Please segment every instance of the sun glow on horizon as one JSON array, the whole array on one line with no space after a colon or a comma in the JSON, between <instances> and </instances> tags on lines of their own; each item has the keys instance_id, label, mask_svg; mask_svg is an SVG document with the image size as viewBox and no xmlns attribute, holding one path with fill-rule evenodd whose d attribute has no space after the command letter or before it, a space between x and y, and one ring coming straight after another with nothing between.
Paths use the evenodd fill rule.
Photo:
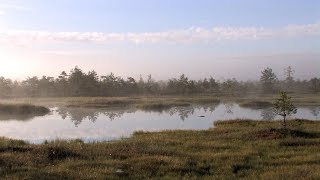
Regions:
<instances>
[{"instance_id":1,"label":"sun glow on horizon","mask_svg":"<svg viewBox=\"0 0 320 180\"><path fill-rule=\"evenodd\" d=\"M2 53L0 55L0 76L2 76L6 78L10 78L19 79L30 69L28 69L29 65L26 63L21 62L17 57Z\"/></svg>"}]
</instances>

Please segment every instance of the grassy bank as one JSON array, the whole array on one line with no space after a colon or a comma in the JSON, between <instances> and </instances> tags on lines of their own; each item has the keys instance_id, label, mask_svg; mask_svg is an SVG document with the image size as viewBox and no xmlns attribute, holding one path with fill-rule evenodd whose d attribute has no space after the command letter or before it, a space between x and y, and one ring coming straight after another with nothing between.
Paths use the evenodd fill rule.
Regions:
<instances>
[{"instance_id":1,"label":"grassy bank","mask_svg":"<svg viewBox=\"0 0 320 180\"><path fill-rule=\"evenodd\" d=\"M123 97L103 98L99 97L85 98L85 97L72 100L66 102L66 106L71 107L91 107L95 108L100 107L104 108L123 107L131 107L145 109L154 109L159 108L163 109L172 107L177 106L188 106L192 104L198 104L217 103L221 102L215 97L203 97L199 96L195 97L190 96L182 97L159 96L158 96L154 96L150 97Z\"/></svg>"},{"instance_id":2,"label":"grassy bank","mask_svg":"<svg viewBox=\"0 0 320 180\"><path fill-rule=\"evenodd\" d=\"M290 97L292 97L292 102L297 106L320 106L320 98L319 94L289 94ZM250 104L256 102L261 102L270 103L270 104L274 102L277 97L278 99L278 94L271 94L269 95L253 95L235 98L234 101L238 102L239 104L244 103L248 103Z\"/></svg>"},{"instance_id":3,"label":"grassy bank","mask_svg":"<svg viewBox=\"0 0 320 180\"><path fill-rule=\"evenodd\" d=\"M29 104L0 104L0 114L3 115L31 115L29 114L36 115L44 115L49 113L50 111L49 109L43 106L37 106Z\"/></svg>"},{"instance_id":4,"label":"grassy bank","mask_svg":"<svg viewBox=\"0 0 320 180\"><path fill-rule=\"evenodd\" d=\"M50 113L50 109L47 108L43 106L39 106L28 104L0 104L0 120L13 120L11 119L20 120L28 120L37 116L43 116L49 113Z\"/></svg>"},{"instance_id":5,"label":"grassy bank","mask_svg":"<svg viewBox=\"0 0 320 180\"><path fill-rule=\"evenodd\" d=\"M178 179L182 178L233 179L239 178L252 179L320 179L320 171L320 122L296 120L290 121L288 125L291 129L287 130L280 129L280 122L260 121L251 121L247 120L235 121L216 122L215 128L201 131L166 131L153 133L143 132L137 132L131 138L119 141L85 144L80 141L74 141L70 142L60 141L39 145L31 145L20 141L4 139L0 139L0 179L13 179L17 178L36 179L118 179L173 178Z\"/></svg>"},{"instance_id":6,"label":"grassy bank","mask_svg":"<svg viewBox=\"0 0 320 180\"><path fill-rule=\"evenodd\" d=\"M125 107L144 107L151 106L156 107L157 105L161 106L165 106L193 104L203 104L225 102L238 102L239 104L243 103L252 106L256 106L255 102L269 103L273 103L278 96L277 94L271 95L263 95L254 94L240 97L217 96L213 95L179 96L141 96L119 97L73 97L41 98L20 98L0 100L4 103L19 103L32 104L51 107L56 106L80 107L95 108L102 108ZM312 94L291 94L293 103L298 106L320 106L320 96Z\"/></svg>"}]
</instances>

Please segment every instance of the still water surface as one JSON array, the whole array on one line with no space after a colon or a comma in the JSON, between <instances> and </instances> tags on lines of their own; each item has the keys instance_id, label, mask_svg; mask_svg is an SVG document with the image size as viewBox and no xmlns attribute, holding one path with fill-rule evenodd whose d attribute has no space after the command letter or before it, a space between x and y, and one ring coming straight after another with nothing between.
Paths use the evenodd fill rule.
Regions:
<instances>
[{"instance_id":1,"label":"still water surface","mask_svg":"<svg viewBox=\"0 0 320 180\"><path fill-rule=\"evenodd\" d=\"M201 106L177 107L160 111L147 111L132 109L104 109L68 108L62 107L51 108L52 112L46 116L38 117L28 117L0 116L0 136L3 136L16 139L22 139L34 143L41 143L45 140L66 139L82 139L86 142L112 140L130 136L135 131L141 130L146 131L159 131L164 130L187 129L199 130L212 128L214 121L220 120L241 119L250 119L263 120L280 119L281 117L275 115L271 109L264 109L258 110L239 107L239 105L234 103L229 103L225 104L214 104ZM320 107L300 107L297 114L290 118L301 118L313 120L320 120Z\"/></svg>"}]
</instances>

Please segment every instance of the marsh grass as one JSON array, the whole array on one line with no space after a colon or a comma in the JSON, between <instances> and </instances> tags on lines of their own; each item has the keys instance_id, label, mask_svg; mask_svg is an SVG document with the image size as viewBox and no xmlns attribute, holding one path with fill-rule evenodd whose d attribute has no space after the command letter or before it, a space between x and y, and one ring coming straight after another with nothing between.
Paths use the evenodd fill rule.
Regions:
<instances>
[{"instance_id":1,"label":"marsh grass","mask_svg":"<svg viewBox=\"0 0 320 180\"><path fill-rule=\"evenodd\" d=\"M153 179L173 179L278 179L320 179L320 155L320 121L294 120L288 122L288 130L281 129L278 121L231 120L233 121L220 121L215 123L215 128L200 131L182 130L155 132L137 132L130 138L122 140L109 142L84 143L80 140L68 141L58 140L39 145L33 145L18 140L0 139L0 179ZM300 128L295 128L296 121L300 121Z\"/></svg>"},{"instance_id":2,"label":"marsh grass","mask_svg":"<svg viewBox=\"0 0 320 180\"><path fill-rule=\"evenodd\" d=\"M28 104L0 104L0 114L3 115L31 115L29 114L36 115L40 115L40 116L48 114L50 111L51 110L43 106L39 106Z\"/></svg>"},{"instance_id":3,"label":"marsh grass","mask_svg":"<svg viewBox=\"0 0 320 180\"><path fill-rule=\"evenodd\" d=\"M140 103L140 100L138 99L120 98L83 98L81 99L77 99L69 101L67 101L66 106L69 107L76 107L95 108L107 108L122 107L126 107L131 106L131 105Z\"/></svg>"},{"instance_id":4,"label":"marsh grass","mask_svg":"<svg viewBox=\"0 0 320 180\"><path fill-rule=\"evenodd\" d=\"M240 104L242 103L249 102L260 101L272 103L277 97L277 95L271 95L251 94L245 96L237 97L233 97L218 95L198 95L190 96L192 95L180 96L157 95L149 96L139 96L117 97L59 97L37 98L20 98L4 99L0 100L4 103L17 104L32 104L49 107L65 106L74 107L104 108L125 107L132 107L143 104L155 104L161 102L163 105L163 102L170 104L175 103L202 104L207 104L223 102L236 102ZM320 106L320 96L315 94L291 94L293 103L298 106Z\"/></svg>"},{"instance_id":5,"label":"marsh grass","mask_svg":"<svg viewBox=\"0 0 320 180\"><path fill-rule=\"evenodd\" d=\"M151 97L125 97L103 98L98 98L100 97L94 98L95 97L89 98L80 98L71 100L66 102L66 107L74 107L97 108L116 108L121 107L132 108L136 108L146 110L164 110L169 109L173 107L179 107L183 106L184 107L189 106L193 104L202 104L217 103L221 102L215 97L206 97L198 96L194 97L190 96L183 97L183 96L179 97L161 96L153 96Z\"/></svg>"}]
</instances>

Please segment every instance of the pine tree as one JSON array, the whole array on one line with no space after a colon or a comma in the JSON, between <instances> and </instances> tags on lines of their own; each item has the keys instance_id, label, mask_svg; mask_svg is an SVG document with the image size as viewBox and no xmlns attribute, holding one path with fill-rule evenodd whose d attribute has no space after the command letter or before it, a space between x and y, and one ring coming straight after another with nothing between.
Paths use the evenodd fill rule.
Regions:
<instances>
[{"instance_id":1,"label":"pine tree","mask_svg":"<svg viewBox=\"0 0 320 180\"><path fill-rule=\"evenodd\" d=\"M293 104L291 101L291 97L287 95L288 94L284 91L280 91L279 95L281 96L277 99L276 100L274 104L274 111L279 115L283 117L283 126L286 127L286 117L292 114L296 114L297 113L297 109Z\"/></svg>"}]
</instances>

